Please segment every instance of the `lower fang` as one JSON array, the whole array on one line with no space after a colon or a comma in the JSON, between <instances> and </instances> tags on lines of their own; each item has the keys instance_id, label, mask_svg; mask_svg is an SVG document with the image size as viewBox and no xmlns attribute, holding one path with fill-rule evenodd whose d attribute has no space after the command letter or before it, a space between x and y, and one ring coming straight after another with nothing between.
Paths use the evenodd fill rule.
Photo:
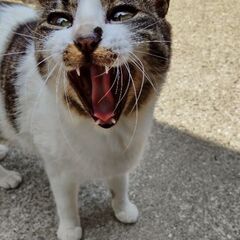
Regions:
<instances>
[{"instance_id":1,"label":"lower fang","mask_svg":"<svg viewBox=\"0 0 240 240\"><path fill-rule=\"evenodd\" d=\"M114 124L116 124L116 120L114 119L111 120L112 124L116 125Z\"/></svg>"},{"instance_id":2,"label":"lower fang","mask_svg":"<svg viewBox=\"0 0 240 240\"><path fill-rule=\"evenodd\" d=\"M95 123L97 124L95 125L100 125L101 123L100 119L99 121L98 119Z\"/></svg>"},{"instance_id":3,"label":"lower fang","mask_svg":"<svg viewBox=\"0 0 240 240\"><path fill-rule=\"evenodd\" d=\"M78 67L76 70L78 76L80 77L80 69Z\"/></svg>"}]
</instances>

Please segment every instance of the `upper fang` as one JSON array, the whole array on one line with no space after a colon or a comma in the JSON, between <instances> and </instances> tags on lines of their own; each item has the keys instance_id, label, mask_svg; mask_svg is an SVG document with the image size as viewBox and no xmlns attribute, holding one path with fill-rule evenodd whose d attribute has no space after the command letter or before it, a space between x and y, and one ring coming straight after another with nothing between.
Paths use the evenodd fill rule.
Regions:
<instances>
[{"instance_id":1,"label":"upper fang","mask_svg":"<svg viewBox=\"0 0 240 240\"><path fill-rule=\"evenodd\" d=\"M109 67L107 66L105 66L105 74L108 74L109 72Z\"/></svg>"},{"instance_id":2,"label":"upper fang","mask_svg":"<svg viewBox=\"0 0 240 240\"><path fill-rule=\"evenodd\" d=\"M114 124L116 124L116 120L114 119L111 120L112 124L116 125Z\"/></svg>"},{"instance_id":3,"label":"upper fang","mask_svg":"<svg viewBox=\"0 0 240 240\"><path fill-rule=\"evenodd\" d=\"M78 67L76 70L78 76L80 77L80 69Z\"/></svg>"}]
</instances>

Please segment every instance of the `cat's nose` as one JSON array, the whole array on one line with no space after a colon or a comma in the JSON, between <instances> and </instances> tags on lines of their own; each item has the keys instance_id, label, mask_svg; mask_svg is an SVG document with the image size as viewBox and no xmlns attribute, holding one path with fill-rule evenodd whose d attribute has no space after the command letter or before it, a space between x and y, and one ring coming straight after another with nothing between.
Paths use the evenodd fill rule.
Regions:
<instances>
[{"instance_id":1,"label":"cat's nose","mask_svg":"<svg viewBox=\"0 0 240 240\"><path fill-rule=\"evenodd\" d=\"M87 36L81 37L81 36L77 38L74 42L78 49L84 54L89 54L93 53L99 44L102 39L102 29L99 27L98 27L94 29L93 33Z\"/></svg>"}]
</instances>

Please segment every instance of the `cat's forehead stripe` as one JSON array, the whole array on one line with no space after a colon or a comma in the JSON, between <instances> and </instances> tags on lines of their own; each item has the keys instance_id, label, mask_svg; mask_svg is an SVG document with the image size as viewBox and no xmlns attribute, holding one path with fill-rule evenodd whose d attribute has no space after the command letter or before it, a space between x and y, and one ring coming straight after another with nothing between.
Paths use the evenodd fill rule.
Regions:
<instances>
[{"instance_id":1,"label":"cat's forehead stripe","mask_svg":"<svg viewBox=\"0 0 240 240\"><path fill-rule=\"evenodd\" d=\"M66 7L67 6L69 6L69 0L62 0L62 5Z\"/></svg>"}]
</instances>

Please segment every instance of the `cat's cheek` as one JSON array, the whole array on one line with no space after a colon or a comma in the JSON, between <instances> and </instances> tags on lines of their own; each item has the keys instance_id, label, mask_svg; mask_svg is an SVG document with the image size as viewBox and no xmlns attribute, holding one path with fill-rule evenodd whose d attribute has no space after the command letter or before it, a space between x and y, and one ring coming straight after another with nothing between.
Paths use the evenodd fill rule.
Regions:
<instances>
[{"instance_id":1,"label":"cat's cheek","mask_svg":"<svg viewBox=\"0 0 240 240\"><path fill-rule=\"evenodd\" d=\"M119 56L118 60L115 65L122 65L125 63L127 63L130 58L131 54L132 51L133 53L133 48L131 42L132 41L131 34L127 27L123 25L117 24L107 24L104 29L104 33L102 41L99 46L110 50L115 53Z\"/></svg>"},{"instance_id":2,"label":"cat's cheek","mask_svg":"<svg viewBox=\"0 0 240 240\"><path fill-rule=\"evenodd\" d=\"M48 52L49 57L54 60L55 63L62 64L63 62L63 54L68 45L72 43L73 41L71 31L71 29L63 29L65 30L60 30L53 32L45 42L45 48Z\"/></svg>"}]
</instances>

